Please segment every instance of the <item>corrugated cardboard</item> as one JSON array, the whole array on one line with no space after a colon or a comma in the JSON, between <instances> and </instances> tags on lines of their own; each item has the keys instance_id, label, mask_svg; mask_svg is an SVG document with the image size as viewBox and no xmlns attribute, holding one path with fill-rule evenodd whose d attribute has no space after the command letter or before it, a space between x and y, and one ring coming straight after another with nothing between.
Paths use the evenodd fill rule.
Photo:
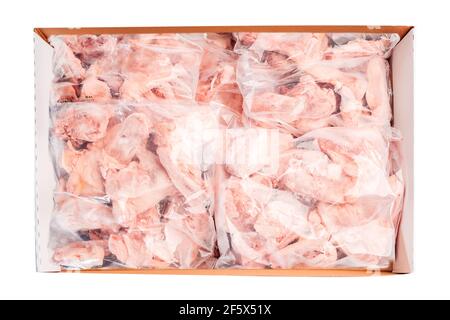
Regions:
<instances>
[{"instance_id":1,"label":"corrugated cardboard","mask_svg":"<svg viewBox=\"0 0 450 320\"><path fill-rule=\"evenodd\" d=\"M413 57L414 28L410 26L225 26L210 26L208 27L145 27L81 28L70 29L66 28L36 28L34 37L35 43L35 92L36 142L36 258L37 270L41 272L51 272L64 271L54 264L45 249L48 245L49 235L50 219L53 207L53 191L56 185L53 173L52 161L50 156L48 135L49 127L49 115L50 87L52 79L51 61L52 57L52 49L47 41L49 36L57 34L114 34L137 33L187 33L210 32L346 32L371 33L398 33L402 39L394 49L391 59L394 105L394 127L399 128L403 135L402 146L404 158L403 167L406 189L404 210L399 230L396 249L396 258L391 269L383 272L363 270L250 270L182 270L178 269L160 270L93 270L81 272L166 274L239 275L294 276L361 276L398 273L410 273L413 269L413 154L414 147L413 124Z\"/></svg>"}]
</instances>

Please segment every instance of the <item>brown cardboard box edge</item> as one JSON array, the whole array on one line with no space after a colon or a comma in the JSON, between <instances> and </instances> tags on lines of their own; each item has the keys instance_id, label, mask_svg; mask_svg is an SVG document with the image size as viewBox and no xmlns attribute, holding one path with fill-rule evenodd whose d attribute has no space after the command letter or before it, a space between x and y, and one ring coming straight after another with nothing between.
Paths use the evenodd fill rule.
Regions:
<instances>
[{"instance_id":1,"label":"brown cardboard box edge","mask_svg":"<svg viewBox=\"0 0 450 320\"><path fill-rule=\"evenodd\" d=\"M397 33L402 38L414 27L410 26L342 26L323 25L319 26L182 26L160 27L98 27L76 28L35 28L34 31L47 42L50 35L57 35L68 34L72 35L83 34L125 34L152 33L194 33L213 32L217 33L226 32L317 32L321 33L334 32L369 33Z\"/></svg>"},{"instance_id":2,"label":"brown cardboard box edge","mask_svg":"<svg viewBox=\"0 0 450 320\"><path fill-rule=\"evenodd\" d=\"M50 36L68 34L72 35L83 34L125 34L152 33L193 33L214 32L218 33L223 32L320 32L379 33L397 33L401 39L412 30L415 26L340 26L322 25L320 26L194 26L150 27L105 27L71 28L35 28L34 32L47 42ZM122 274L148 274L171 275L213 275L236 276L293 276L316 277L347 277L380 276L392 275L394 272L391 267L389 270L336 269L144 269L104 269L82 270L73 271L69 270L60 270L66 273L90 273L95 274L99 273ZM400 272L395 272L395 274L403 274Z\"/></svg>"}]
</instances>

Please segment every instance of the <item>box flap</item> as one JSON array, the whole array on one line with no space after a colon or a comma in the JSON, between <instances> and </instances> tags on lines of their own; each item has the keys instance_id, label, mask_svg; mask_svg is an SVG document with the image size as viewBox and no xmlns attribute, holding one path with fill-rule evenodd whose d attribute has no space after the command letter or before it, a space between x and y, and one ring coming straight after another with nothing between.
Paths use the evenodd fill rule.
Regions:
<instances>
[{"instance_id":1,"label":"box flap","mask_svg":"<svg viewBox=\"0 0 450 320\"><path fill-rule=\"evenodd\" d=\"M49 230L51 215L53 208L53 191L55 187L55 179L53 173L52 161L50 157L49 148L49 135L50 119L49 114L50 88L53 76L52 71L52 59L53 49L39 35L34 35L35 65L35 167L35 195L36 241L36 265L38 271L58 271L59 267L51 262L53 260L49 256L49 251L45 249L48 245L49 237Z\"/></svg>"},{"instance_id":2,"label":"box flap","mask_svg":"<svg viewBox=\"0 0 450 320\"><path fill-rule=\"evenodd\" d=\"M413 64L414 52L413 48L414 34L414 30L411 30L395 48L391 60L393 82L394 102L394 127L398 128L401 132L403 137L402 144L402 151L404 160L402 169L404 176L406 189L402 217L397 240L396 257L393 267L393 272L398 273L410 273L413 269L413 209L414 187L413 183L414 153L414 119L413 115L414 99L414 81Z\"/></svg>"}]
</instances>

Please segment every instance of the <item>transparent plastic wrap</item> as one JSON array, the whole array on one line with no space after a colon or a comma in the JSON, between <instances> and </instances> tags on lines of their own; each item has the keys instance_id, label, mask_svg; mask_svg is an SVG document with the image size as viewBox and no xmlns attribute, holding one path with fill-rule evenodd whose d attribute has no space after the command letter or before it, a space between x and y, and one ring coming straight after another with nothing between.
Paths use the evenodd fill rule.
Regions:
<instances>
[{"instance_id":1,"label":"transparent plastic wrap","mask_svg":"<svg viewBox=\"0 0 450 320\"><path fill-rule=\"evenodd\" d=\"M220 124L220 117L213 109L199 107L195 105L165 105L99 104L92 102L58 104L53 108L52 147L59 184L55 194L55 211L53 216L51 246L55 253L54 260L67 268L117 267L142 268L203 268L214 265L215 232L212 214L214 207L214 198L212 181L214 161L204 160L202 156L208 142L197 138L196 132L217 131Z\"/></svg>"},{"instance_id":2,"label":"transparent plastic wrap","mask_svg":"<svg viewBox=\"0 0 450 320\"><path fill-rule=\"evenodd\" d=\"M54 102L81 101L91 101L98 102L116 99L140 102L144 101L171 100L191 100L195 97L197 85L199 68L203 51L201 47L189 38L196 38L175 34L143 34L141 35L106 35L54 36L50 38L50 43L55 47L55 61L54 68L55 80L53 98Z\"/></svg>"},{"instance_id":3,"label":"transparent plastic wrap","mask_svg":"<svg viewBox=\"0 0 450 320\"><path fill-rule=\"evenodd\" d=\"M389 78L389 66L386 60L399 38L396 34L385 34L366 36L362 35L310 33L284 33L238 34L235 52L239 53L237 80L244 97L244 112L251 125L281 129L297 136L318 128L332 126L354 126L374 122L384 126L391 120L391 110L390 106L391 92Z\"/></svg>"},{"instance_id":4,"label":"transparent plastic wrap","mask_svg":"<svg viewBox=\"0 0 450 320\"><path fill-rule=\"evenodd\" d=\"M48 39L54 48L53 65L54 78L50 96L50 147L57 183L53 196L54 203L48 248L54 262L63 269L222 269L226 268L267 269L348 269L355 268L388 269L395 257L395 244L403 207L404 187L401 150L401 133L392 127L390 68L387 58L400 38L396 34L316 33L195 33L185 34L61 35Z\"/></svg>"},{"instance_id":5,"label":"transparent plastic wrap","mask_svg":"<svg viewBox=\"0 0 450 320\"><path fill-rule=\"evenodd\" d=\"M294 141L291 148L281 148L278 172L272 175L258 172L243 178L234 175L224 179L217 206L216 221L219 248L222 253L217 267L254 268L387 268L393 260L397 225L399 220L399 205L402 201L404 187L400 176L392 164L389 154L390 142L399 138L389 132L382 132L376 127L361 128L324 128L309 132Z\"/></svg>"},{"instance_id":6,"label":"transparent plastic wrap","mask_svg":"<svg viewBox=\"0 0 450 320\"><path fill-rule=\"evenodd\" d=\"M200 67L199 82L197 92L197 101L206 103L213 102L223 105L238 113L242 113L242 107L243 99L236 80L236 70L238 58L238 54L232 51L234 42L231 34L221 34L213 36L208 34L203 45L204 53Z\"/></svg>"}]
</instances>

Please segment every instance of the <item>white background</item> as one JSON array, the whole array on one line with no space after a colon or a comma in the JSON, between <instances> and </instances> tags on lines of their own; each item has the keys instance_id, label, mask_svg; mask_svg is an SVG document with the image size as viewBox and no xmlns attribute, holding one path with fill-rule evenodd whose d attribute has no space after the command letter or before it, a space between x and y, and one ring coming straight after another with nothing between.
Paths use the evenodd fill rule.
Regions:
<instances>
[{"instance_id":1,"label":"white background","mask_svg":"<svg viewBox=\"0 0 450 320\"><path fill-rule=\"evenodd\" d=\"M450 69L449 10L444 7L445 1L381 1L280 1L231 1L130 1L15 1L2 2L0 22L0 214L0 298L144 298L148 299L189 298L198 299L209 298L266 298L271 299L330 298L450 298L450 249L450 173ZM416 25L415 156L415 273L403 276L356 278L327 278L231 277L128 275L42 274L35 273L34 256L34 131L33 82L33 27L130 26L187 25L259 25L264 24L274 25L289 24L325 24Z\"/></svg>"}]
</instances>

